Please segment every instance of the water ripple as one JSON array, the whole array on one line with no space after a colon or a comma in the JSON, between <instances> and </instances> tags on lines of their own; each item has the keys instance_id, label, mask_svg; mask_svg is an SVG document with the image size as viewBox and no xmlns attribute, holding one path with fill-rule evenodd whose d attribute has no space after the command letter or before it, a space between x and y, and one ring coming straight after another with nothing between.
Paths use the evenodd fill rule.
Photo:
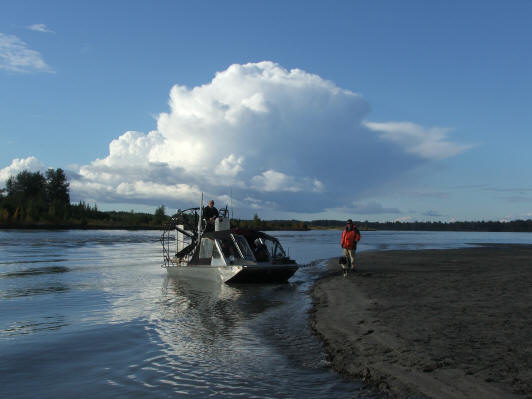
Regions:
<instances>
[{"instance_id":1,"label":"water ripple","mask_svg":"<svg viewBox=\"0 0 532 399\"><path fill-rule=\"evenodd\" d=\"M70 271L69 267L59 266L51 266L49 267L31 268L18 271L4 273L0 273L0 278L23 277L33 276L45 274L50 274L65 273Z\"/></svg>"},{"instance_id":2,"label":"water ripple","mask_svg":"<svg viewBox=\"0 0 532 399\"><path fill-rule=\"evenodd\" d=\"M59 285L43 286L34 287L20 288L8 289L0 293L0 299L10 299L19 297L23 297L39 295L52 294L59 294L67 292L72 288L68 286Z\"/></svg>"}]
</instances>

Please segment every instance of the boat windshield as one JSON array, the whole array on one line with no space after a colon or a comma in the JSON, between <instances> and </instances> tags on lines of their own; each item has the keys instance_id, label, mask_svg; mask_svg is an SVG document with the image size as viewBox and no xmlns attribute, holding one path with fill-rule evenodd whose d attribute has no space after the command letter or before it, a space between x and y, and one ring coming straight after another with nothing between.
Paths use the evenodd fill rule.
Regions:
<instances>
[{"instance_id":1,"label":"boat windshield","mask_svg":"<svg viewBox=\"0 0 532 399\"><path fill-rule=\"evenodd\" d=\"M266 246L270 255L273 259L286 257L284 250L279 242L276 240L265 238L264 243Z\"/></svg>"},{"instance_id":2,"label":"boat windshield","mask_svg":"<svg viewBox=\"0 0 532 399\"><path fill-rule=\"evenodd\" d=\"M227 237L228 238L217 239L218 244L222 251L223 255L226 259L230 259L231 257L236 258L236 257L240 258L240 255L235 245L235 244L231 238Z\"/></svg>"},{"instance_id":3,"label":"boat windshield","mask_svg":"<svg viewBox=\"0 0 532 399\"><path fill-rule=\"evenodd\" d=\"M233 235L233 236L238 247L244 259L251 260L255 260L255 258L251 249L247 241L243 236L239 235Z\"/></svg>"}]
</instances>

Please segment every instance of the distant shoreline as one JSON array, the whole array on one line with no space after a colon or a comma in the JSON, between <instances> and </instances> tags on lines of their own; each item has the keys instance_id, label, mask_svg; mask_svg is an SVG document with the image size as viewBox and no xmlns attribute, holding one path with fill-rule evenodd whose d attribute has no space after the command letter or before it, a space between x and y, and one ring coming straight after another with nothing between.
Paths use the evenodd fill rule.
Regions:
<instances>
[{"instance_id":1,"label":"distant shoreline","mask_svg":"<svg viewBox=\"0 0 532 399\"><path fill-rule=\"evenodd\" d=\"M79 224L19 224L0 224L0 230L4 229L7 230L18 230L16 229L25 230L163 230L163 226L155 226L151 225L147 226L141 225L125 225L121 226L119 225L115 226L105 225L95 225L89 224L85 225ZM342 228L328 227L329 228L308 226L308 228L279 228L275 229L265 228L258 229L262 231L300 231L323 230L342 230ZM376 231L376 229L359 229L362 231Z\"/></svg>"},{"instance_id":2,"label":"distant shoreline","mask_svg":"<svg viewBox=\"0 0 532 399\"><path fill-rule=\"evenodd\" d=\"M120 226L98 225L79 225L57 224L32 224L30 225L0 225L0 230L162 230L162 226Z\"/></svg>"},{"instance_id":3,"label":"distant shoreline","mask_svg":"<svg viewBox=\"0 0 532 399\"><path fill-rule=\"evenodd\" d=\"M48 224L15 225L0 225L0 230L159 230L163 230L163 226L128 226L130 225L122 226L96 225L86 225ZM262 231L308 231L313 230L312 228L306 229L295 229L277 229L273 230L269 229L259 229ZM331 231L336 229L327 229Z\"/></svg>"},{"instance_id":4,"label":"distant shoreline","mask_svg":"<svg viewBox=\"0 0 532 399\"><path fill-rule=\"evenodd\" d=\"M392 397L404 398L419 395L438 398L525 398L532 390L532 373L530 369L532 317L532 245L487 244L480 247L462 249L365 252L358 255L357 270L346 278L341 275L336 258L328 261L328 275L317 282L313 290L313 307L310 317L310 325L322 339L334 369L342 374L365 382Z\"/></svg>"}]
</instances>

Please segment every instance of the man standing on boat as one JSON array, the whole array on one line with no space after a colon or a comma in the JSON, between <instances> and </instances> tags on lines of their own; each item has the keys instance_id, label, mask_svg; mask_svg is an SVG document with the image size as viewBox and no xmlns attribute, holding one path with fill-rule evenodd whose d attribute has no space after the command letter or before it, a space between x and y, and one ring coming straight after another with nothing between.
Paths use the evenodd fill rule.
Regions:
<instances>
[{"instance_id":1,"label":"man standing on boat","mask_svg":"<svg viewBox=\"0 0 532 399\"><path fill-rule=\"evenodd\" d=\"M216 230L215 229L215 220L219 215L218 209L214 207L214 201L210 200L207 207L203 209L203 216L207 223L205 231L207 232Z\"/></svg>"},{"instance_id":2,"label":"man standing on boat","mask_svg":"<svg viewBox=\"0 0 532 399\"><path fill-rule=\"evenodd\" d=\"M348 267L352 272L355 268L355 254L357 243L360 239L360 232L358 228L354 225L352 220L348 218L346 226L342 234L341 243L344 253L344 255L347 259L348 263Z\"/></svg>"}]
</instances>

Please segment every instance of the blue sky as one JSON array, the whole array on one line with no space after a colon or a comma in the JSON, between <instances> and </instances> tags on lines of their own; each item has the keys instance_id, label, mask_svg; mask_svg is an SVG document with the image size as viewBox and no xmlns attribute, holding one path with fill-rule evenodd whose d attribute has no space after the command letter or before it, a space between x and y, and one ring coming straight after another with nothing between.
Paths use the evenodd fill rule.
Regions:
<instances>
[{"instance_id":1,"label":"blue sky","mask_svg":"<svg viewBox=\"0 0 532 399\"><path fill-rule=\"evenodd\" d=\"M72 199L96 202L100 208L151 210L163 203L171 210L195 203L200 191L222 204L232 198L236 216L247 217L257 213L264 218L347 218L367 220L505 220L532 217L532 169L530 159L532 115L532 3L528 1L369 2L353 1L231 2L137 1L6 1L0 7L0 181L24 168L39 170L57 166L69 171Z\"/></svg>"}]
</instances>

